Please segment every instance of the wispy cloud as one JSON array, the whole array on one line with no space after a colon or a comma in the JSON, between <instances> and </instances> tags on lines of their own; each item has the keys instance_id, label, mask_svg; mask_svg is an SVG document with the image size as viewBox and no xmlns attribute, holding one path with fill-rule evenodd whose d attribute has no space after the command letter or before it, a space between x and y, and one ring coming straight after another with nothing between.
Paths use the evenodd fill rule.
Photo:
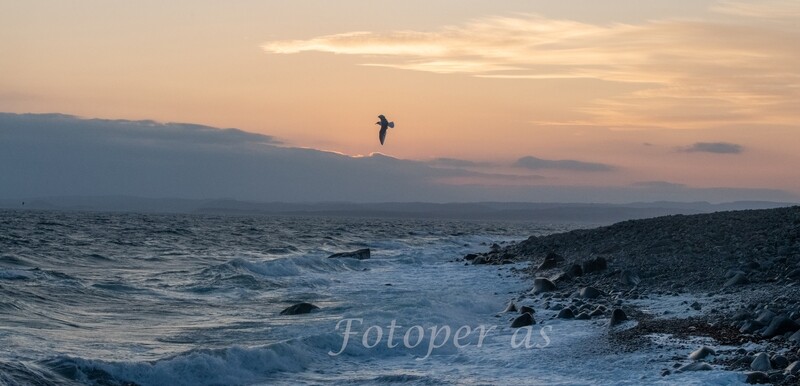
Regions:
<instances>
[{"instance_id":1,"label":"wispy cloud","mask_svg":"<svg viewBox=\"0 0 800 386\"><path fill-rule=\"evenodd\" d=\"M734 143L718 142L698 142L681 149L682 151L689 152L699 152L723 154L738 154L744 151L743 146Z\"/></svg>"},{"instance_id":2,"label":"wispy cloud","mask_svg":"<svg viewBox=\"0 0 800 386\"><path fill-rule=\"evenodd\" d=\"M567 170L573 171L594 172L603 172L616 170L615 166L601 163L580 161L576 160L551 160L543 159L531 156L526 156L517 160L512 166L535 170L544 169Z\"/></svg>"},{"instance_id":3,"label":"wispy cloud","mask_svg":"<svg viewBox=\"0 0 800 386\"><path fill-rule=\"evenodd\" d=\"M763 0L756 2L750 2L726 0L721 0L711 8L713 10L722 13L739 16L778 19L790 19L800 17L800 2L793 0Z\"/></svg>"},{"instance_id":4,"label":"wispy cloud","mask_svg":"<svg viewBox=\"0 0 800 386\"><path fill-rule=\"evenodd\" d=\"M538 79L582 78L638 84L640 90L602 100L577 110L589 116L592 123L610 126L621 125L643 127L697 128L737 123L795 124L800 116L795 106L800 105L800 23L775 25L757 21L764 15L791 15L798 10L797 2L771 1L756 5L740 2L724 1L714 7L717 12L745 16L744 20L673 20L651 21L638 24L593 24L528 15L512 17L489 17L428 32L400 31L387 33L355 32L322 36L306 40L274 41L262 45L266 52L283 54L313 51L361 56L363 65L439 73L465 74L487 78Z\"/></svg>"}]
</instances>

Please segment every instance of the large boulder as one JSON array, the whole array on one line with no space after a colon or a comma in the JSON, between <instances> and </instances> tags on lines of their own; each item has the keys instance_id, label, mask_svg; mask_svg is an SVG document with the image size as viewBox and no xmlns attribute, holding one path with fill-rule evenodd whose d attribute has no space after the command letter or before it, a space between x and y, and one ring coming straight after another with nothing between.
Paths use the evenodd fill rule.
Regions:
<instances>
[{"instance_id":1,"label":"large boulder","mask_svg":"<svg viewBox=\"0 0 800 386\"><path fill-rule=\"evenodd\" d=\"M370 258L370 248L360 249L355 251L338 253L333 254L327 257L329 258L353 258L361 260L368 259Z\"/></svg>"},{"instance_id":2,"label":"large boulder","mask_svg":"<svg viewBox=\"0 0 800 386\"><path fill-rule=\"evenodd\" d=\"M785 373L788 374L796 375L800 374L800 361L795 361L785 368Z\"/></svg>"},{"instance_id":3,"label":"large boulder","mask_svg":"<svg viewBox=\"0 0 800 386\"><path fill-rule=\"evenodd\" d=\"M581 265L577 264L573 264L564 272L568 277L573 278L575 278L583 275L583 271Z\"/></svg>"},{"instance_id":4,"label":"large boulder","mask_svg":"<svg viewBox=\"0 0 800 386\"><path fill-rule=\"evenodd\" d=\"M799 330L800 326L795 322L784 315L780 315L773 318L768 326L761 335L766 338L771 338L775 336L782 335L788 332L794 332Z\"/></svg>"},{"instance_id":5,"label":"large boulder","mask_svg":"<svg viewBox=\"0 0 800 386\"><path fill-rule=\"evenodd\" d=\"M759 371L766 372L772 370L770 360L766 353L763 352L756 355L750 365L750 368L755 371Z\"/></svg>"},{"instance_id":6,"label":"large boulder","mask_svg":"<svg viewBox=\"0 0 800 386\"><path fill-rule=\"evenodd\" d=\"M511 325L512 328L518 328L535 324L535 321L533 317L530 313L524 313L514 319Z\"/></svg>"},{"instance_id":7,"label":"large boulder","mask_svg":"<svg viewBox=\"0 0 800 386\"><path fill-rule=\"evenodd\" d=\"M746 274L739 272L729 279L724 285L724 287L729 287L746 284L750 281L747 278Z\"/></svg>"},{"instance_id":8,"label":"large boulder","mask_svg":"<svg viewBox=\"0 0 800 386\"><path fill-rule=\"evenodd\" d=\"M554 252L549 252L546 256L543 262L538 266L537 270L542 270L554 268L558 266L558 263L564 260L562 256L559 255Z\"/></svg>"},{"instance_id":9,"label":"large boulder","mask_svg":"<svg viewBox=\"0 0 800 386\"><path fill-rule=\"evenodd\" d=\"M599 290L593 287L589 286L589 287L582 287L579 294L581 298L592 299L594 299L600 297L603 293Z\"/></svg>"},{"instance_id":10,"label":"large boulder","mask_svg":"<svg viewBox=\"0 0 800 386\"><path fill-rule=\"evenodd\" d=\"M623 270L620 274L620 281L623 285L632 286L637 286L641 281L640 277L632 271L628 270Z\"/></svg>"},{"instance_id":11,"label":"large boulder","mask_svg":"<svg viewBox=\"0 0 800 386\"><path fill-rule=\"evenodd\" d=\"M306 314L311 312L314 310L319 309L319 307L310 303L302 302L293 305L287 308L280 312L281 315L293 315Z\"/></svg>"},{"instance_id":12,"label":"large boulder","mask_svg":"<svg viewBox=\"0 0 800 386\"><path fill-rule=\"evenodd\" d=\"M523 306L519 307L519 312L522 313L526 313L535 314L535 310L530 306Z\"/></svg>"},{"instance_id":13,"label":"large boulder","mask_svg":"<svg viewBox=\"0 0 800 386\"><path fill-rule=\"evenodd\" d=\"M568 307L561 310L560 310L557 316L557 318L562 319L573 319L575 316L573 310Z\"/></svg>"},{"instance_id":14,"label":"large boulder","mask_svg":"<svg viewBox=\"0 0 800 386\"><path fill-rule=\"evenodd\" d=\"M553 282L546 278L539 277L534 279L534 283L533 292L537 294L540 293L548 292L556 290L556 286Z\"/></svg>"},{"instance_id":15,"label":"large boulder","mask_svg":"<svg viewBox=\"0 0 800 386\"><path fill-rule=\"evenodd\" d=\"M628 320L628 318L624 311L621 309L617 308L612 311L612 314L609 323L609 327L613 327L623 322Z\"/></svg>"}]
</instances>

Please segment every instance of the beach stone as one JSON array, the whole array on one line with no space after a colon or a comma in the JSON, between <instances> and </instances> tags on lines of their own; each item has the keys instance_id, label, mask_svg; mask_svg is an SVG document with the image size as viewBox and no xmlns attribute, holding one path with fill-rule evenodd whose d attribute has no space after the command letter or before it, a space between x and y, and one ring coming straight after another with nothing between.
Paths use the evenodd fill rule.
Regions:
<instances>
[{"instance_id":1,"label":"beach stone","mask_svg":"<svg viewBox=\"0 0 800 386\"><path fill-rule=\"evenodd\" d=\"M585 312L582 312L575 316L576 321L577 320L587 320L591 319L590 315L589 314Z\"/></svg>"},{"instance_id":2,"label":"beach stone","mask_svg":"<svg viewBox=\"0 0 800 386\"><path fill-rule=\"evenodd\" d=\"M464 260L470 261L475 259L478 255L472 253L464 256Z\"/></svg>"},{"instance_id":3,"label":"beach stone","mask_svg":"<svg viewBox=\"0 0 800 386\"><path fill-rule=\"evenodd\" d=\"M288 307L279 313L282 315L294 315L305 314L309 313L314 310L319 309L319 307L310 303L302 302Z\"/></svg>"},{"instance_id":4,"label":"beach stone","mask_svg":"<svg viewBox=\"0 0 800 386\"><path fill-rule=\"evenodd\" d=\"M762 324L755 320L750 320L745 322L739 330L740 333L751 334L752 334L763 327L763 324Z\"/></svg>"},{"instance_id":5,"label":"beach stone","mask_svg":"<svg viewBox=\"0 0 800 386\"><path fill-rule=\"evenodd\" d=\"M338 253L333 254L327 257L329 258L353 258L361 260L370 259L370 248L365 248L354 251Z\"/></svg>"},{"instance_id":6,"label":"beach stone","mask_svg":"<svg viewBox=\"0 0 800 386\"><path fill-rule=\"evenodd\" d=\"M754 371L756 372L751 372L746 374L746 383L751 384L766 384L770 383L770 379L768 374L764 372L758 371Z\"/></svg>"},{"instance_id":7,"label":"beach stone","mask_svg":"<svg viewBox=\"0 0 800 386\"><path fill-rule=\"evenodd\" d=\"M511 325L512 328L518 328L535 324L535 320L534 319L530 313L525 313L521 315L514 319Z\"/></svg>"},{"instance_id":8,"label":"beach stone","mask_svg":"<svg viewBox=\"0 0 800 386\"><path fill-rule=\"evenodd\" d=\"M776 354L770 359L771 363L771 366L776 369L780 369L785 368L789 365L789 359L782 355Z\"/></svg>"},{"instance_id":9,"label":"beach stone","mask_svg":"<svg viewBox=\"0 0 800 386\"><path fill-rule=\"evenodd\" d=\"M641 280L639 276L629 270L623 270L620 274L620 281L623 285L632 286L637 286Z\"/></svg>"},{"instance_id":10,"label":"beach stone","mask_svg":"<svg viewBox=\"0 0 800 386\"><path fill-rule=\"evenodd\" d=\"M517 308L514 302L512 301L510 301L508 305L506 307L503 312L517 312Z\"/></svg>"},{"instance_id":11,"label":"beach stone","mask_svg":"<svg viewBox=\"0 0 800 386\"><path fill-rule=\"evenodd\" d=\"M750 364L750 368L755 371L762 371L766 372L767 371L772 370L771 364L769 358L766 353L758 353Z\"/></svg>"},{"instance_id":12,"label":"beach stone","mask_svg":"<svg viewBox=\"0 0 800 386\"><path fill-rule=\"evenodd\" d=\"M489 260L487 257L483 256L476 256L478 257L474 258L472 264L475 265L489 264Z\"/></svg>"},{"instance_id":13,"label":"beach stone","mask_svg":"<svg viewBox=\"0 0 800 386\"><path fill-rule=\"evenodd\" d=\"M584 298L593 299L600 297L603 293L601 291L593 287L589 286L590 287L585 287L581 288L580 293L580 297Z\"/></svg>"},{"instance_id":14,"label":"beach stone","mask_svg":"<svg viewBox=\"0 0 800 386\"><path fill-rule=\"evenodd\" d=\"M736 274L731 278L724 284L724 287L728 287L747 284L749 281L747 278L746 274L740 272Z\"/></svg>"},{"instance_id":15,"label":"beach stone","mask_svg":"<svg viewBox=\"0 0 800 386\"><path fill-rule=\"evenodd\" d=\"M612 314L610 319L609 326L613 327L629 319L622 309L617 308L612 311Z\"/></svg>"},{"instance_id":16,"label":"beach stone","mask_svg":"<svg viewBox=\"0 0 800 386\"><path fill-rule=\"evenodd\" d=\"M582 265L582 270L584 274L587 274L604 270L607 268L607 262L605 258L601 257L597 257L597 258L585 261Z\"/></svg>"},{"instance_id":17,"label":"beach stone","mask_svg":"<svg viewBox=\"0 0 800 386\"><path fill-rule=\"evenodd\" d=\"M707 363L701 362L694 362L682 366L678 368L679 373L680 372L691 371L706 371L713 370L713 367Z\"/></svg>"},{"instance_id":18,"label":"beach stone","mask_svg":"<svg viewBox=\"0 0 800 386\"><path fill-rule=\"evenodd\" d=\"M538 277L534 279L534 287L533 292L537 294L547 292L554 291L556 290L556 286L553 282L546 278Z\"/></svg>"},{"instance_id":19,"label":"beach stone","mask_svg":"<svg viewBox=\"0 0 800 386\"><path fill-rule=\"evenodd\" d=\"M791 342L795 343L800 344L800 330L791 335L788 339Z\"/></svg>"},{"instance_id":20,"label":"beach stone","mask_svg":"<svg viewBox=\"0 0 800 386\"><path fill-rule=\"evenodd\" d=\"M764 325L768 325L776 315L775 313L769 310L764 310L757 316L756 321Z\"/></svg>"},{"instance_id":21,"label":"beach stone","mask_svg":"<svg viewBox=\"0 0 800 386\"><path fill-rule=\"evenodd\" d=\"M786 367L785 372L787 374L796 375L800 374L800 361L795 361Z\"/></svg>"},{"instance_id":22,"label":"beach stone","mask_svg":"<svg viewBox=\"0 0 800 386\"><path fill-rule=\"evenodd\" d=\"M771 338L775 336L782 335L788 332L796 332L800 327L798 324L784 315L780 315L773 318L769 325L761 335L766 338Z\"/></svg>"},{"instance_id":23,"label":"beach stone","mask_svg":"<svg viewBox=\"0 0 800 386\"><path fill-rule=\"evenodd\" d=\"M696 310L700 310L702 307L700 303L696 301L689 306L693 309Z\"/></svg>"},{"instance_id":24,"label":"beach stone","mask_svg":"<svg viewBox=\"0 0 800 386\"><path fill-rule=\"evenodd\" d=\"M742 321L751 318L751 313L748 311L744 309L738 311L732 316L732 320L737 321Z\"/></svg>"},{"instance_id":25,"label":"beach stone","mask_svg":"<svg viewBox=\"0 0 800 386\"><path fill-rule=\"evenodd\" d=\"M558 263L564 260L563 257L553 252L549 252L546 256L543 262L538 266L537 270L542 270L554 268L558 266Z\"/></svg>"},{"instance_id":26,"label":"beach stone","mask_svg":"<svg viewBox=\"0 0 800 386\"><path fill-rule=\"evenodd\" d=\"M717 354L714 350L709 347L705 346L701 346L700 348L696 350L689 354L688 358L694 360L700 360L704 359L709 356L713 356Z\"/></svg>"},{"instance_id":27,"label":"beach stone","mask_svg":"<svg viewBox=\"0 0 800 386\"><path fill-rule=\"evenodd\" d=\"M519 312L523 314L526 313L533 314L531 315L535 314L535 310L532 307L528 306L522 306L519 308Z\"/></svg>"},{"instance_id":28,"label":"beach stone","mask_svg":"<svg viewBox=\"0 0 800 386\"><path fill-rule=\"evenodd\" d=\"M604 307L600 306L597 306L589 315L592 317L601 316L603 315L605 311Z\"/></svg>"},{"instance_id":29,"label":"beach stone","mask_svg":"<svg viewBox=\"0 0 800 386\"><path fill-rule=\"evenodd\" d=\"M558 312L557 318L562 319L571 319L575 317L574 313L572 309L567 307Z\"/></svg>"}]
</instances>

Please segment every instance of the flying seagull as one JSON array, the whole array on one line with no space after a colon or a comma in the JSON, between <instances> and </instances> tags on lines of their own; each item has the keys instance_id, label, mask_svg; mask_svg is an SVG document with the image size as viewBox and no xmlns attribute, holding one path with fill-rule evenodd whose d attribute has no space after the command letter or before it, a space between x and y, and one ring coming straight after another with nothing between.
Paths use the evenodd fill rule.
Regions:
<instances>
[{"instance_id":1,"label":"flying seagull","mask_svg":"<svg viewBox=\"0 0 800 386\"><path fill-rule=\"evenodd\" d=\"M394 126L394 122L388 122L384 115L383 116L382 114L378 116L380 120L380 121L375 123L381 126L379 133L379 137L381 144L382 145L383 145L385 140L386 134L388 128L393 128Z\"/></svg>"}]
</instances>

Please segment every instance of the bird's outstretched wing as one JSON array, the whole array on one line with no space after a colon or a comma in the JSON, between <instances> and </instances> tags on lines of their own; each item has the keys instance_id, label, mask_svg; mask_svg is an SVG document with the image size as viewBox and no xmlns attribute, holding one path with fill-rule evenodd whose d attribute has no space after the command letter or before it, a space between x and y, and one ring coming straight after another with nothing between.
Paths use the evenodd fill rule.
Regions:
<instances>
[{"instance_id":1,"label":"bird's outstretched wing","mask_svg":"<svg viewBox=\"0 0 800 386\"><path fill-rule=\"evenodd\" d=\"M384 115L383 116L382 114L377 117L381 120L380 121L382 127L386 125L387 125L387 120Z\"/></svg>"},{"instance_id":2,"label":"bird's outstretched wing","mask_svg":"<svg viewBox=\"0 0 800 386\"><path fill-rule=\"evenodd\" d=\"M384 143L387 131L387 128L384 126L379 132L379 137L381 145L385 144Z\"/></svg>"}]
</instances>

